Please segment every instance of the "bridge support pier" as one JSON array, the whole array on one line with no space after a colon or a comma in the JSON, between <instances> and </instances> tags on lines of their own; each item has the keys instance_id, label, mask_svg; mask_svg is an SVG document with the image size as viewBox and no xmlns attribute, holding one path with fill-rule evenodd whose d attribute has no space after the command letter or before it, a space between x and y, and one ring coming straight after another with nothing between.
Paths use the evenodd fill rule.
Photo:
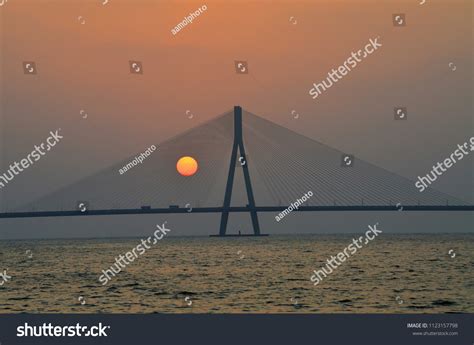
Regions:
<instances>
[{"instance_id":1,"label":"bridge support pier","mask_svg":"<svg viewBox=\"0 0 474 345\"><path fill-rule=\"evenodd\" d=\"M223 207L223 211L221 215L220 229L218 235L211 235L212 237L231 236L269 236L266 234L261 234L255 202L246 155L243 139L242 118L242 108L239 106L234 106L234 139L230 162L228 177L226 187ZM229 209L231 201L235 172L235 169L237 162L237 154L239 151L241 159L239 163L246 162L242 165L248 200L248 207L251 218L254 234L236 235L226 235L226 231L229 215Z\"/></svg>"}]
</instances>

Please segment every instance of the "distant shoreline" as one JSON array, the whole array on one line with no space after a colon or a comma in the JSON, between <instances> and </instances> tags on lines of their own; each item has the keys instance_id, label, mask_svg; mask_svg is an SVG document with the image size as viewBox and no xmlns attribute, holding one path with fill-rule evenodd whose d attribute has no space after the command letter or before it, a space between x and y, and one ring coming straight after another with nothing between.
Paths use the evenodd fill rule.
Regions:
<instances>
[{"instance_id":1,"label":"distant shoreline","mask_svg":"<svg viewBox=\"0 0 474 345\"><path fill-rule=\"evenodd\" d=\"M5 242L12 241L65 241L63 240L72 241L81 241L104 240L128 240L139 239L143 236L136 235L138 236L130 236L122 237L124 236L110 237L78 237L38 238L4 239L0 239L0 243ZM302 237L323 236L325 237L330 236L345 237L345 236L349 237L361 233L353 232L348 232L346 233L312 233L310 234L306 233L284 234L272 234L266 239L285 237ZM434 236L459 235L469 235L474 236L474 231L472 232L445 232L415 233L388 233L383 235L392 236L429 236L436 235ZM233 241L240 238L238 236L214 239L209 237L209 235L170 235L167 240L174 239L184 239L188 238L191 239L196 238L203 239L205 238L211 241ZM241 236L241 239L251 239L254 237ZM258 241L262 239L252 239Z\"/></svg>"}]
</instances>

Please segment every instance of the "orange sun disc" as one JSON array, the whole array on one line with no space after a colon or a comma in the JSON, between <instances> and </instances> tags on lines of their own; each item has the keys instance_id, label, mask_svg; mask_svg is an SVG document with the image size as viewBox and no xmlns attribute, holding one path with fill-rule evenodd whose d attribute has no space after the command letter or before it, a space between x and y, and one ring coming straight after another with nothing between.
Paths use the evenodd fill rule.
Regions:
<instances>
[{"instance_id":1,"label":"orange sun disc","mask_svg":"<svg viewBox=\"0 0 474 345\"><path fill-rule=\"evenodd\" d=\"M180 158L177 162L176 167L178 172L183 176L191 176L195 174L197 172L198 168L198 164L196 160L192 157L188 156L185 156Z\"/></svg>"}]
</instances>

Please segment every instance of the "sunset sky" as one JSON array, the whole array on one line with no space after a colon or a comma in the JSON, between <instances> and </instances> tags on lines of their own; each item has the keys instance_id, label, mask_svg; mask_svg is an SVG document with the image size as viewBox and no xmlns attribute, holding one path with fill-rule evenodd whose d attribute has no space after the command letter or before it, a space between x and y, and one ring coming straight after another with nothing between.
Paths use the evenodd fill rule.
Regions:
<instances>
[{"instance_id":1,"label":"sunset sky","mask_svg":"<svg viewBox=\"0 0 474 345\"><path fill-rule=\"evenodd\" d=\"M27 171L0 193L3 206L25 202L80 179L229 110L236 105L300 133L412 179L427 172L473 134L472 0L427 0L423 6L417 0L395 1L322 1L141 1L111 0L105 6L98 0L81 1L11 0L0 8L0 54L1 64L0 169L3 173L13 161L23 158L37 144L45 140L51 130L62 129L64 140L43 160ZM371 39L380 37L381 48L362 62L338 83L314 100L308 93L314 82L319 82ZM473 202L473 162L471 158L460 163L438 182L435 188ZM205 4L208 9L174 36L170 31L186 17ZM392 109L397 106L408 107L408 121L394 121ZM249 74L237 75L234 60L248 60ZM393 13L406 13L407 27L393 27ZM37 68L37 75L24 75L23 61L35 61ZM129 60L142 61L144 74L130 74ZM293 119L292 110L301 115L298 119ZM87 120L81 117L81 110L88 114ZM457 67L454 72L448 64L452 62ZM187 109L195 116L188 118Z\"/></svg>"}]
</instances>

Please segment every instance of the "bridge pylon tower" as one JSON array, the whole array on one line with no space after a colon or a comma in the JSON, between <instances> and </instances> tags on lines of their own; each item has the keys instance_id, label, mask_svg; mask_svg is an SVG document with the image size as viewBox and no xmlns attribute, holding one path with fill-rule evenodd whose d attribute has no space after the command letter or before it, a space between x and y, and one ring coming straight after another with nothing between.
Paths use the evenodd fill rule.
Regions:
<instances>
[{"instance_id":1,"label":"bridge pylon tower","mask_svg":"<svg viewBox=\"0 0 474 345\"><path fill-rule=\"evenodd\" d=\"M256 206L250 177L249 166L244 145L243 137L242 114L242 108L239 106L234 106L234 138L232 151L230 159L230 163L228 177L226 186L223 206L223 210L221 214L220 230L218 235L211 235L212 237L233 236L268 236L268 234L261 234ZM231 234L226 234L226 230L230 211L229 210L231 201L235 172L237 161L241 166L243 171L248 201L247 207L250 214L254 233L250 234L237 235ZM238 158L238 152L240 155Z\"/></svg>"}]
</instances>

